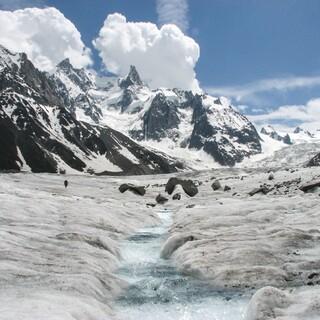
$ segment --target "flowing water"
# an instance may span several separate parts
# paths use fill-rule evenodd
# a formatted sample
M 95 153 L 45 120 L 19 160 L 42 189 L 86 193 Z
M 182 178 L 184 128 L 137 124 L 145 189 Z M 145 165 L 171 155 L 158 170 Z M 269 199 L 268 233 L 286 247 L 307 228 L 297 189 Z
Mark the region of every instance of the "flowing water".
M 237 294 L 218 292 L 210 287 L 205 283 L 180 274 L 168 261 L 160 258 L 160 250 L 167 236 L 168 229 L 172 222 L 170 210 L 163 210 L 158 212 L 162 223 L 158 226 L 142 229 L 124 242 L 122 247 L 123 263 L 117 274 L 128 282 L 129 286 L 118 300 L 116 309 L 119 319 L 134 320 L 138 319 L 169 320 L 173 319 L 194 320 L 244 320 L 245 309 L 249 299 Z

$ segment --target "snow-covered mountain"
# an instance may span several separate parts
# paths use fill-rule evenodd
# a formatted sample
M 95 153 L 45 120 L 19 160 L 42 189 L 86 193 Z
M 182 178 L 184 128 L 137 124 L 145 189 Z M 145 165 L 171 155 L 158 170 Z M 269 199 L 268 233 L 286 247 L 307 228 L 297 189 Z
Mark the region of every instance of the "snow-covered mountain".
M 1 137 L 7 151 L 1 154 L 1 169 L 17 169 L 29 167 L 34 171 L 44 171 L 53 172 L 66 169 L 70 170 L 119 173 L 140 173 L 171 172 L 185 167 L 200 168 L 223 166 L 233 166 L 246 158 L 261 153 L 261 139 L 252 123 L 232 107 L 227 99 L 175 89 L 160 88 L 153 91 L 141 81 L 138 71 L 132 66 L 126 78 L 120 78 L 113 76 L 101 77 L 87 70 L 74 68 L 68 59 L 61 62 L 52 75 L 38 71 L 24 54 L 15 54 L 1 47 L 0 52 L 0 67 Z
M 261 130 L 261 134 L 266 135 L 277 141 L 283 142 L 284 144 L 291 145 L 292 143 L 291 139 L 288 133 L 287 133 L 283 135 L 280 134 L 270 125 L 267 126 L 262 128 Z
M 292 133 L 289 133 L 294 143 L 315 142 L 320 142 L 320 132 L 318 131 L 314 133 L 311 133 L 311 132 L 300 127 L 296 127 L 293 131 Z
M 54 73 L 49 74 L 38 71 L 23 53 L 17 55 L 0 46 L 0 140 L 2 148 L 0 155 L 0 170 L 7 169 L 55 172 L 61 170 L 116 174 L 160 173 L 174 171 L 185 168 L 201 169 L 221 166 L 248 165 L 254 165 L 264 159 L 269 163 L 290 161 L 296 158 L 296 153 L 308 155 L 310 159 L 317 154 L 317 147 L 320 142 L 320 132 L 312 133 L 299 127 L 290 132 L 276 130 L 271 126 L 263 127 L 259 135 L 251 122 L 232 107 L 227 99 L 175 89 L 160 88 L 153 91 L 143 83 L 136 68 L 132 66 L 126 78 L 119 78 L 114 76 L 100 77 L 96 74 L 87 70 L 74 68 L 68 59 L 58 64 Z
M 78 113 L 81 106 L 84 114 L 90 116 L 94 122 L 95 116 L 95 111 L 94 107 L 86 103 L 86 90 L 93 85 L 84 70 L 72 70 L 75 72 L 67 74 L 69 61 L 65 61 L 58 66 L 59 72 L 51 76 L 37 70 L 24 54 L 14 54 L 0 46 L 0 143 L 1 147 L 0 158 L 0 170 L 15 170 L 28 169 L 34 172 L 54 172 L 67 170 L 69 172 L 91 172 L 109 174 L 145 174 L 171 172 L 177 171 L 181 165 L 169 156 L 155 152 L 138 144 L 131 139 L 119 132 L 104 125 L 91 124 L 75 119 L 75 104 Z M 95 123 L 98 121 L 100 109 L 97 111 Z M 71 90 L 79 88 L 79 93 Z M 71 79 L 69 84 L 67 79 Z M 67 78 L 63 78 L 65 74 Z
M 283 142 L 285 144 L 290 145 L 300 143 L 311 143 L 320 142 L 320 131 L 313 133 L 300 127 L 296 127 L 295 129 L 290 131 L 286 130 L 276 130 L 273 126 L 269 125 L 262 128 L 260 133 L 263 140 L 264 139 L 266 135 L 277 141 Z
M 290 166 L 317 165 L 317 159 L 316 155 L 319 153 L 320 147 L 320 133 L 319 131 L 312 133 L 299 127 L 288 130 L 278 130 L 269 125 L 262 128 L 260 133 L 262 149 L 261 153 L 250 158 L 241 163 L 241 166 L 250 167 L 254 166 L 259 167 L 279 167 Z
M 115 77 L 99 78 L 83 89 L 83 83 L 78 81 L 78 77 L 73 76 L 84 72 L 83 80 L 87 83 L 86 79 L 90 79 L 90 75 L 85 76 L 85 71 L 75 70 L 69 62 L 65 61 L 57 67 L 57 71 L 54 76 L 64 83 L 74 100 L 72 109 L 78 119 L 91 123 L 98 123 L 109 126 L 122 132 L 142 144 L 162 151 L 181 160 L 194 167 L 198 166 L 203 167 L 205 162 L 208 167 L 220 165 L 232 166 L 250 156 L 261 152 L 260 138 L 255 128 L 249 120 L 231 107 L 227 99 L 214 97 L 204 94 L 196 94 L 190 91 L 163 88 L 152 90 L 142 82 L 136 68 L 132 66 L 127 77 L 120 79 Z M 77 97 L 74 93 L 78 93 Z

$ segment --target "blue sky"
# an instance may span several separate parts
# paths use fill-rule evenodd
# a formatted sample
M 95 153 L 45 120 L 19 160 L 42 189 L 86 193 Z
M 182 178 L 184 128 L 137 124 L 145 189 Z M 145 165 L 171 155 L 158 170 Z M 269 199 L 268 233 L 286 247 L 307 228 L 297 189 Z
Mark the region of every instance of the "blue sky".
M 201 56 L 196 67 L 197 77 L 202 87 L 213 94 L 223 94 L 230 97 L 234 103 L 242 106 L 246 113 L 253 114 L 274 110 L 283 105 L 306 105 L 309 100 L 320 96 L 320 0 L 180 0 L 188 4 L 188 10 L 181 19 L 186 20 L 186 33 L 197 41 L 201 49 Z M 97 37 L 99 31 L 107 15 L 116 12 L 124 14 L 129 21 L 150 21 L 158 24 L 157 0 L 38 0 L 37 5 L 41 2 L 57 8 L 77 26 L 86 45 L 92 48 L 92 40 Z M 18 6 L 31 4 L 29 0 L 10 0 Z M 95 63 L 98 68 L 101 63 L 97 52 L 93 50 Z M 11 2 L 6 0 L 0 0 L 0 8 L 2 3 Z

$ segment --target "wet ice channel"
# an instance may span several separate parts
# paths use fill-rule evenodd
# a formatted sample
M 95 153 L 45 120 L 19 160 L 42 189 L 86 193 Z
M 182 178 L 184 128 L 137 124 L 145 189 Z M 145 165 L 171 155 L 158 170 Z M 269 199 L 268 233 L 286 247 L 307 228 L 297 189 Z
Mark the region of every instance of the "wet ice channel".
M 243 320 L 248 299 L 238 294 L 233 294 L 215 291 L 204 283 L 178 273 L 170 262 L 160 258 L 160 252 L 162 245 L 167 237 L 167 232 L 171 222 L 171 211 L 162 209 L 158 214 L 162 222 L 160 225 L 142 229 L 123 243 L 122 248 L 123 263 L 117 274 L 129 283 L 129 287 L 122 294 L 117 301 L 116 311 L 119 319 L 124 320 L 142 319 L 165 320 L 177 319 L 190 320 Z

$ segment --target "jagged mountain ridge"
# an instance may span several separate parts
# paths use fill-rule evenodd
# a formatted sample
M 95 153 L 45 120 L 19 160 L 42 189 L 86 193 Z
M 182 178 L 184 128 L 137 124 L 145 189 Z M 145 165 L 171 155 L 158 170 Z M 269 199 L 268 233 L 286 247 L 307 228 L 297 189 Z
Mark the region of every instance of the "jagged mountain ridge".
M 105 78 L 104 83 L 96 84 L 84 93 L 83 89 L 80 96 L 87 101 L 87 104 L 79 103 L 74 103 L 74 111 L 78 118 L 90 122 L 96 122 L 109 125 L 145 145 L 154 147 L 177 157 L 185 158 L 186 152 L 197 155 L 201 152 L 205 153 L 212 161 L 221 165 L 233 166 L 247 157 L 261 152 L 260 138 L 255 128 L 248 119 L 232 108 L 227 100 L 222 98 L 215 98 L 205 94 L 196 94 L 190 91 L 185 91 L 177 89 L 163 89 L 152 90 L 142 82 L 136 69 L 133 65 L 127 77 L 120 79 L 113 77 Z M 98 117 L 92 117 L 84 108 L 91 104 L 97 108 Z M 77 83 L 73 82 L 72 92 L 80 89 Z M 62 82 L 67 75 L 72 74 L 71 70 L 62 76 L 58 76 Z M 58 67 L 56 75 L 65 72 Z M 73 79 L 68 78 L 67 84 Z M 74 68 L 69 64 L 70 70 Z
M 261 130 L 261 134 L 266 135 L 277 141 L 283 142 L 283 143 L 287 145 L 291 145 L 292 143 L 290 136 L 288 133 L 284 135 L 280 135 L 271 125 L 266 126 L 268 127 L 263 127 Z
M 1 145 L 0 160 L 0 170 L 19 170 L 29 168 L 34 172 L 54 172 L 66 170 L 70 172 L 91 172 L 109 174 L 150 174 L 176 172 L 180 165 L 172 158 L 166 155 L 155 152 L 138 144 L 123 134 L 106 126 L 95 125 L 77 120 L 75 116 L 75 106 L 81 94 L 85 95 L 85 87 L 81 88 L 79 95 L 71 95 L 70 90 L 57 75 L 49 75 L 36 69 L 25 54 L 15 54 L 0 46 L 0 141 Z M 79 70 L 80 77 L 74 77 L 73 81 L 78 80 L 82 83 L 84 71 Z M 66 61 L 59 68 L 63 67 L 70 62 Z M 92 117 L 92 112 L 87 113 Z
M 198 163 L 200 158 L 212 165 L 222 165 L 233 166 L 246 158 L 261 152 L 260 138 L 255 128 L 248 119 L 232 108 L 226 99 L 177 89 L 162 89 L 152 90 L 141 81 L 138 71 L 132 66 L 126 78 L 108 77 L 100 78 L 87 70 L 74 68 L 67 58 L 58 65 L 55 73 L 50 75 L 37 70 L 24 54 L 13 54 L 1 46 L 0 56 L 1 120 L 4 136 L 10 135 L 15 147 L 11 146 L 11 161 L 9 166 L 7 157 L 2 155 L 1 169 L 16 168 L 22 165 L 29 165 L 33 171 L 45 171 L 54 172 L 65 165 L 77 171 L 108 171 L 122 173 L 134 172 L 149 173 L 171 172 Z M 24 134 L 31 145 L 30 149 L 42 153 L 38 158 L 49 163 L 34 166 L 35 158 L 25 158 L 26 148 L 20 147 L 18 137 Z M 122 152 L 122 156 L 126 153 L 128 162 L 124 162 L 118 152 L 112 153 L 106 151 L 110 146 L 100 137 L 105 135 L 117 137 L 109 142 L 114 150 L 127 150 Z M 94 147 L 88 139 L 93 135 L 96 139 Z M 189 161 L 190 154 L 194 162 Z M 142 151 L 136 154 L 135 149 Z
M 270 125 L 263 127 L 260 132 L 263 139 L 265 136 L 269 136 L 271 138 L 276 141 L 283 142 L 284 144 L 291 145 L 301 143 L 314 143 L 319 141 L 320 140 L 320 136 L 319 131 L 312 133 L 311 132 L 300 127 L 299 126 L 289 132 L 287 131 L 289 130 L 276 130 L 273 126 Z

